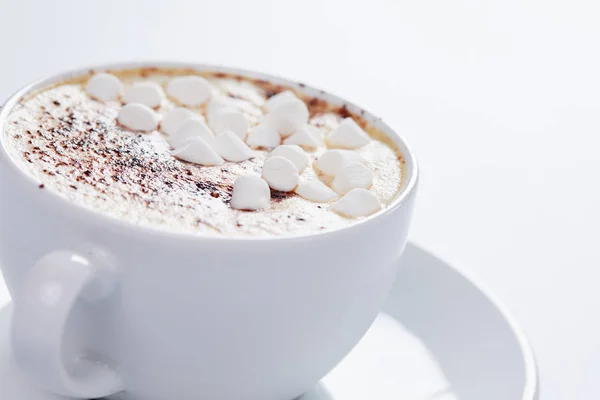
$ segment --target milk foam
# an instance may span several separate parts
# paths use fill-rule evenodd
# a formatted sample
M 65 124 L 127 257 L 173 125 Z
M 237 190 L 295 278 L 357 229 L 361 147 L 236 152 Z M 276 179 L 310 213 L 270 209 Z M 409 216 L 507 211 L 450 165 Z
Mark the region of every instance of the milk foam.
M 332 107 L 316 114 L 310 106 L 310 125 L 295 95 L 292 91 L 265 107 L 265 93 L 273 89 L 273 85 L 228 77 L 206 75 L 199 81 L 206 90 L 200 94 L 180 93 L 167 89 L 175 76 L 187 77 L 189 73 L 175 70 L 114 71 L 126 89 L 138 82 L 152 82 L 164 88 L 167 95 L 153 111 L 162 121 L 151 119 L 153 129 L 140 133 L 116 123 L 122 106 L 118 100 L 96 101 L 86 91 L 86 80 L 75 80 L 47 89 L 26 100 L 12 112 L 5 127 L 6 143 L 13 159 L 48 190 L 54 191 L 79 205 L 116 218 L 158 229 L 205 234 L 268 236 L 272 235 L 303 234 L 342 227 L 353 223 L 355 217 L 374 210 L 371 198 L 362 203 L 345 201 L 334 207 L 338 195 L 331 188 L 340 170 L 350 162 L 360 160 L 374 175 L 368 191 L 384 208 L 396 196 L 402 179 L 401 160 L 389 141 L 380 133 L 371 129 L 368 143 L 352 150 L 328 150 L 322 140 L 337 128 L 342 120 Z M 238 162 L 224 161 L 221 165 L 203 166 L 196 162 L 199 151 L 189 148 L 185 155 L 182 148 L 189 138 L 184 138 L 177 149 L 171 144 L 187 120 L 204 119 L 211 105 L 214 110 L 233 109 L 244 115 L 248 128 L 245 147 L 230 146 L 232 137 L 228 134 L 220 153 L 237 152 L 232 158 L 238 159 L 253 146 L 252 158 Z M 297 175 L 281 175 L 279 169 L 271 170 L 267 163 L 273 149 L 283 144 L 304 127 L 319 144 L 316 149 L 307 146 L 300 150 L 308 156 L 308 161 L 282 157 L 293 166 Z M 260 177 L 266 166 L 274 187 L 268 206 L 264 207 L 264 188 L 254 192 L 242 189 L 235 203 L 253 211 L 240 211 L 232 206 L 235 184 L 240 177 L 248 175 Z M 352 157 L 340 157 L 333 167 L 324 167 L 323 156 L 333 151 L 351 151 Z M 270 134 L 252 135 L 262 121 Z M 267 115 L 282 115 L 281 122 L 269 125 Z M 248 197 L 247 193 L 263 193 L 260 199 Z M 177 151 L 190 163 L 172 156 Z M 211 163 L 217 164 L 221 161 L 215 157 Z M 181 107 L 187 102 L 197 105 Z M 214 150 L 215 142 L 208 146 Z M 224 159 L 215 149 L 218 158 Z

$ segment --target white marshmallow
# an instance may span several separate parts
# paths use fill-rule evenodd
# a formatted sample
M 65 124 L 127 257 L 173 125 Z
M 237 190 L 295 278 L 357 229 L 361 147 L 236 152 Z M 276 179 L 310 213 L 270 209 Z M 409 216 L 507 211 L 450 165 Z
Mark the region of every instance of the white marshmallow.
M 273 148 L 278 146 L 281 142 L 281 138 L 279 134 L 274 127 L 266 124 L 260 124 L 250 129 L 250 131 L 246 139 L 246 143 L 251 147 L 256 148 Z
M 275 117 L 273 114 L 266 114 L 268 115 L 264 115 L 260 122 L 260 125 L 267 126 L 277 131 L 277 125 Z M 280 135 L 280 138 L 284 136 Z M 290 135 L 286 135 L 286 137 L 288 136 Z
M 251 175 L 239 176 L 234 183 L 233 188 L 231 202 L 230 204 L 232 208 L 243 210 L 255 210 L 264 209 L 269 207 L 271 194 L 267 182 L 258 176 Z
M 212 90 L 212 85 L 204 78 L 197 76 L 182 76 L 171 79 L 167 85 L 166 90 L 168 95 L 176 100 L 183 105 L 194 107 L 205 103 L 210 98 Z
M 119 99 L 122 92 L 122 83 L 117 76 L 107 73 L 101 72 L 94 75 L 87 81 L 86 90 L 87 94 L 93 98 L 105 102 Z
M 224 131 L 231 131 L 237 135 L 242 141 L 246 138 L 248 127 L 248 121 L 245 115 L 240 111 L 230 108 L 225 108 L 215 111 L 209 119 L 208 118 L 209 125 L 213 130 L 217 134 Z
M 194 119 L 198 119 L 202 120 L 203 116 L 199 114 L 195 113 L 190 110 L 182 107 L 178 107 L 171 110 L 164 115 L 162 120 L 160 126 L 162 132 L 168 135 L 172 135 L 176 133 L 183 125 L 187 120 Z
M 188 141 L 186 145 L 172 152 L 172 155 L 182 160 L 206 166 L 222 165 L 224 162 L 223 158 L 217 154 L 217 153 L 205 140 L 199 137 L 195 137 Z
M 306 125 L 308 128 L 308 132 L 312 135 L 314 139 L 318 144 L 318 146 L 324 146 L 324 133 L 322 129 L 318 127 L 313 125 L 308 124 Z
M 278 156 L 283 157 L 289 160 L 294 164 L 300 174 L 308 166 L 309 160 L 309 155 L 300 147 L 296 145 L 281 145 L 276 148 L 270 153 L 269 157 L 274 157 Z
M 352 190 L 345 195 L 331 206 L 332 210 L 344 216 L 354 218 L 370 215 L 380 210 L 382 206 L 378 198 L 373 193 L 368 190 L 360 188 Z
M 296 94 L 290 90 L 286 90 L 286 91 L 281 92 L 269 98 L 265 103 L 265 109 L 270 112 L 271 111 L 280 104 L 285 101 L 292 98 L 297 98 Z
M 160 85 L 154 82 L 135 82 L 124 91 L 123 100 L 126 104 L 133 103 L 139 103 L 144 104 L 152 108 L 159 106 L 165 97 L 164 91 Z
M 335 129 L 327 136 L 327 141 L 330 146 L 335 148 L 354 149 L 361 147 L 369 143 L 371 139 L 369 135 L 351 118 L 345 118 L 336 129 Z
M 318 179 L 313 180 L 300 182 L 294 191 L 297 194 L 307 200 L 321 203 L 328 202 L 337 198 L 338 198 L 338 194 Z
M 185 121 L 179 130 L 172 135 L 167 137 L 167 142 L 175 149 L 185 147 L 190 140 L 198 137 L 203 139 L 207 144 L 213 148 L 216 146 L 216 139 L 214 134 L 202 119 L 190 119 Z
M 366 189 L 370 188 L 373 182 L 373 172 L 363 164 L 355 162 L 352 162 L 345 165 L 335 177 L 331 186 L 336 192 L 343 195 L 356 188 L 361 188 Z
M 308 108 L 304 102 L 297 98 L 288 98 L 283 100 L 272 109 L 269 116 L 273 121 L 277 130 L 283 137 L 287 137 L 296 131 L 298 127 L 308 122 L 309 114 Z
M 226 108 L 230 108 L 237 109 L 238 107 L 238 102 L 233 98 L 226 96 L 221 95 L 211 98 L 211 99 L 206 108 L 206 114 L 209 120 L 213 117 L 216 112 L 222 109 Z
M 318 133 L 313 132 L 315 128 L 308 124 L 305 124 L 300 127 L 290 136 L 285 139 L 283 143 L 286 144 L 291 144 L 298 145 L 306 149 L 311 150 L 318 148 L 320 144 L 316 137 L 317 137 Z
M 298 184 L 299 180 L 299 174 L 294 164 L 289 159 L 279 156 L 269 158 L 265 162 L 262 171 L 262 177 L 272 189 L 285 192 L 293 191 Z
M 230 131 L 223 131 L 216 136 L 216 142 L 215 149 L 221 157 L 228 161 L 235 162 L 241 162 L 254 157 L 254 152 L 234 133 Z
M 353 151 L 347 150 L 328 150 L 319 157 L 315 163 L 315 167 L 323 174 L 331 176 L 336 176 L 342 168 L 342 167 L 351 162 L 366 163 L 362 156 Z
M 120 124 L 132 130 L 149 132 L 158 128 L 159 120 L 159 115 L 151 108 L 143 104 L 136 103 L 133 103 L 122 106 L 118 113 L 117 119 Z

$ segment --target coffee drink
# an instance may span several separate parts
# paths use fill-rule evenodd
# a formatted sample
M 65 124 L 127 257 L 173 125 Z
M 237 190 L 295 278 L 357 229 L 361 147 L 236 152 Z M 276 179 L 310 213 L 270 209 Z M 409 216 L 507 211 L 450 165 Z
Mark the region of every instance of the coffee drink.
M 13 160 L 36 181 L 40 189 L 51 191 L 78 205 L 108 216 L 146 227 L 177 232 L 233 236 L 264 236 L 303 235 L 344 227 L 387 207 L 397 196 L 403 182 L 403 157 L 390 139 L 346 108 L 302 93 L 302 85 L 294 89 L 243 76 L 165 68 L 138 68 L 112 71 L 95 71 L 51 86 L 30 94 L 14 108 L 5 124 L 2 140 Z

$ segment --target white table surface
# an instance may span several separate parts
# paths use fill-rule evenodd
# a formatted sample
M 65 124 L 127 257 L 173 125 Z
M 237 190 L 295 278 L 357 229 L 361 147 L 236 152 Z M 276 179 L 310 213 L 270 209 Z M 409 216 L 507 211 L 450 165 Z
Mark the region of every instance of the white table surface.
M 600 232 L 600 51 L 600 10 L 593 1 L 505 0 L 460 0 L 339 2 L 318 0 L 293 2 L 259 0 L 234 2 L 218 1 L 0 1 L 0 99 L 8 95 L 32 79 L 64 69 L 98 62 L 149 59 L 197 61 L 257 69 L 304 81 L 349 99 L 380 115 L 405 135 L 416 151 L 422 168 L 421 190 L 411 240 L 481 279 L 513 312 L 528 333 L 538 354 L 542 383 L 542 400 L 599 398 L 597 379 L 600 372 L 600 295 L 598 290 L 600 255 L 597 249 Z M 0 303 L 8 301 L 8 294 L 0 284 Z

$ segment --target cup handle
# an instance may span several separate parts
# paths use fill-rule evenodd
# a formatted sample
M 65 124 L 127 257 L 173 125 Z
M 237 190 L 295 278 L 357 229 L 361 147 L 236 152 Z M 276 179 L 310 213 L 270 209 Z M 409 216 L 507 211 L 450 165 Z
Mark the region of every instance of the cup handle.
M 82 356 L 75 359 L 78 373 L 76 377 L 68 370 L 65 358 L 63 338 L 67 321 L 77 301 L 96 301 L 108 296 L 113 289 L 116 281 L 113 271 L 101 262 L 92 262 L 82 255 L 69 251 L 55 251 L 39 259 L 29 273 L 15 301 L 12 326 L 12 347 L 15 360 L 22 370 L 40 387 L 60 395 L 78 398 L 103 398 L 123 390 L 122 380 L 112 368 L 100 362 Z

